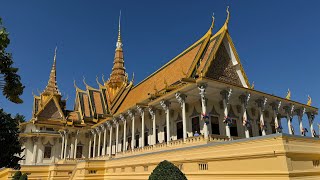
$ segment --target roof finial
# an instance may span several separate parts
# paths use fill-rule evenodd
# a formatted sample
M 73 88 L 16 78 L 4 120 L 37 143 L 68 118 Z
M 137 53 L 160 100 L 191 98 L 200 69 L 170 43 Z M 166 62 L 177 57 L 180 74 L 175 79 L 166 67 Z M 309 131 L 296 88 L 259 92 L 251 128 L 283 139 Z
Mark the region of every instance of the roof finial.
M 215 17 L 214 18 L 214 14 L 213 12 L 212 19 L 212 23 L 210 28 L 213 29 L 214 25 Z
M 290 89 L 288 89 L 286 97 L 286 99 L 290 100 L 291 98 L 291 93 Z
M 226 24 L 228 24 L 230 17 L 229 6 L 227 6 L 226 13 L 227 11 L 227 15 Z
M 123 48 L 122 47 L 121 32 L 121 9 L 120 11 L 119 17 L 118 32 L 118 39 L 116 45 L 117 49 Z
M 54 57 L 54 61 L 53 66 L 56 66 L 56 61 L 57 49 L 57 45 L 55 48 Z
M 52 67 L 49 78 L 48 85 L 47 85 L 45 90 L 44 91 L 44 92 L 56 94 L 62 95 L 61 94 L 58 89 L 56 78 L 56 63 L 57 49 L 57 45 L 55 48 L 54 57 L 53 62 L 54 60 Z

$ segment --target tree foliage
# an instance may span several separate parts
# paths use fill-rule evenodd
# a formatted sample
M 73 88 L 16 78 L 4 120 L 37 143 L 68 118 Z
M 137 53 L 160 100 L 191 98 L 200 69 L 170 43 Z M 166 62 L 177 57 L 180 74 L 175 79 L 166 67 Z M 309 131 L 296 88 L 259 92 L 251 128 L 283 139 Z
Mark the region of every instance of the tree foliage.
M 156 168 L 153 171 L 149 177 L 149 180 L 187 180 L 187 178 L 185 176 L 175 165 L 168 161 L 164 160 L 165 161 L 160 162 Z
M 20 157 L 23 150 L 19 141 L 19 124 L 20 120 L 17 118 L 12 118 L 11 115 L 4 112 L 3 109 L 0 109 L 0 143 L 2 146 L 0 149 L 0 168 L 4 167 L 9 168 L 19 169 L 20 167 L 19 161 L 24 159 L 24 157 Z
M 10 42 L 9 35 L 5 28 L 2 24 L 2 21 L 0 17 L 0 89 L 2 90 L 2 94 L 9 100 L 15 103 L 21 103 L 24 101 L 19 97 L 22 95 L 24 88 L 20 80 L 21 80 L 20 76 L 17 74 L 18 70 L 18 68 L 13 67 L 13 62 L 11 53 L 6 52 L 6 49 Z

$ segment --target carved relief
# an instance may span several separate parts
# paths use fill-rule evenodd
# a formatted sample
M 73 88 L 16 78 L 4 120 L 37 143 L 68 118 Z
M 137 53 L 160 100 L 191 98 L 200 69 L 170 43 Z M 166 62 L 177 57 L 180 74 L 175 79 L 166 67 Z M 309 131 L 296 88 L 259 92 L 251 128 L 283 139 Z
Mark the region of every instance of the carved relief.
M 242 86 L 242 84 L 239 78 L 234 65 L 233 65 L 231 60 L 224 45 L 221 45 L 218 50 L 216 57 L 213 61 L 207 72 L 206 76 L 209 77 L 225 82 Z

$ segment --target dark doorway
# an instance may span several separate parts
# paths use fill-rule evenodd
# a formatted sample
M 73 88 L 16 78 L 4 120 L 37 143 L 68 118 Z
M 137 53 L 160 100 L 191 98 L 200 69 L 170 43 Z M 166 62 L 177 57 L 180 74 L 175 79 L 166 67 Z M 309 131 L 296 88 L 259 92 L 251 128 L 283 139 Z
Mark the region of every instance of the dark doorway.
M 197 133 L 200 133 L 200 121 L 199 123 L 200 119 L 199 116 L 195 116 L 197 117 L 192 117 L 192 129 L 193 135 L 197 130 Z
M 136 135 L 135 138 L 135 146 L 133 147 L 138 148 L 139 146 L 139 135 Z
M 144 145 L 146 146 L 150 145 L 148 143 L 148 132 L 145 132 L 144 135 Z
M 212 134 L 215 134 L 220 135 L 219 120 L 217 116 L 211 116 L 211 126 Z
M 131 150 L 131 146 L 132 138 L 130 137 L 128 137 L 128 144 L 126 148 L 126 150 Z
M 168 127 L 164 126 L 164 142 L 167 142 L 167 128 Z
M 82 156 L 83 146 L 78 145 L 77 147 L 76 158 L 82 158 Z
M 234 119 L 232 119 L 232 125 L 230 127 L 230 132 L 231 136 L 238 136 L 237 125 L 237 121 Z
M 159 143 L 159 140 L 158 137 L 159 139 L 158 134 L 158 129 L 156 129 L 156 144 Z
M 177 127 L 177 139 L 182 139 L 183 137 L 183 124 L 181 120 L 179 123 L 178 121 L 176 125 Z

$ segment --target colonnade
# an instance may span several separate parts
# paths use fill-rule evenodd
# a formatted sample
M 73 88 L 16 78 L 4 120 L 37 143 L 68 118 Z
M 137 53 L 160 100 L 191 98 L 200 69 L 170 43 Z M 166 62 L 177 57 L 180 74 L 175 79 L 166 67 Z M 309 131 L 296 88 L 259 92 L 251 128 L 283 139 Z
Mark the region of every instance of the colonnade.
M 173 99 L 169 100 L 161 100 L 158 105 L 159 109 L 154 108 L 157 106 L 146 106 L 138 105 L 134 108 L 120 114 L 111 121 L 110 120 L 90 130 L 88 157 L 91 158 L 102 156 L 111 156 L 121 151 L 133 150 L 136 146 L 136 121 L 141 119 L 141 131 L 139 134 L 140 141 L 139 145 L 140 149 L 145 147 L 145 118 L 147 113 L 149 113 L 152 126 L 152 136 L 150 140 L 150 145 L 154 145 L 157 143 L 156 134 L 156 122 L 159 117 L 157 111 L 162 111 L 165 113 L 166 139 L 166 143 L 170 143 L 171 139 L 170 128 L 171 117 L 170 116 L 170 110 Z M 283 130 L 279 118 L 286 117 L 289 129 L 288 133 L 293 135 L 292 120 L 294 115 L 298 116 L 300 132 L 302 136 L 306 136 L 306 129 L 304 128 L 302 118 L 305 113 L 308 117 L 309 125 L 312 137 L 316 136 L 313 126 L 314 118 L 315 114 L 311 112 L 306 112 L 306 108 L 295 108 L 293 104 L 288 104 L 282 107 L 281 101 L 273 101 L 269 104 L 267 98 L 263 97 L 252 100 L 251 93 L 242 94 L 238 96 L 233 95 L 232 89 L 228 89 L 220 91 L 223 113 L 223 121 L 225 129 L 225 135 L 232 139 L 230 131 L 230 125 L 232 125 L 232 117 L 229 117 L 230 105 L 231 98 L 238 97 L 241 108 L 241 118 L 245 137 L 250 138 L 249 128 L 252 126 L 252 122 L 248 118 L 248 106 L 258 107 L 258 120 L 259 126 L 262 136 L 266 136 L 265 111 L 271 107 L 276 133 L 281 133 Z M 207 85 L 203 84 L 198 86 L 199 94 L 199 98 L 201 102 L 201 111 L 200 120 L 203 121 L 201 129 L 202 129 L 202 134 L 205 139 L 209 138 L 208 122 L 210 118 L 207 109 L 208 98 L 206 94 Z M 187 95 L 177 91 L 175 94 L 175 102 L 179 103 L 182 125 L 182 138 L 184 142 L 187 138 L 187 128 L 186 105 Z M 66 160 L 66 149 L 68 132 L 64 130 L 61 134 L 62 138 L 61 157 Z M 72 157 L 76 157 L 77 138 L 76 136 L 73 148 L 71 146 Z M 123 134 L 122 136 L 123 142 L 119 146 L 119 127 L 121 126 Z M 131 136 L 128 132 L 128 122 L 131 121 Z M 129 135 L 131 138 L 131 144 L 127 143 Z M 109 137 L 109 142 L 107 145 L 107 140 Z

